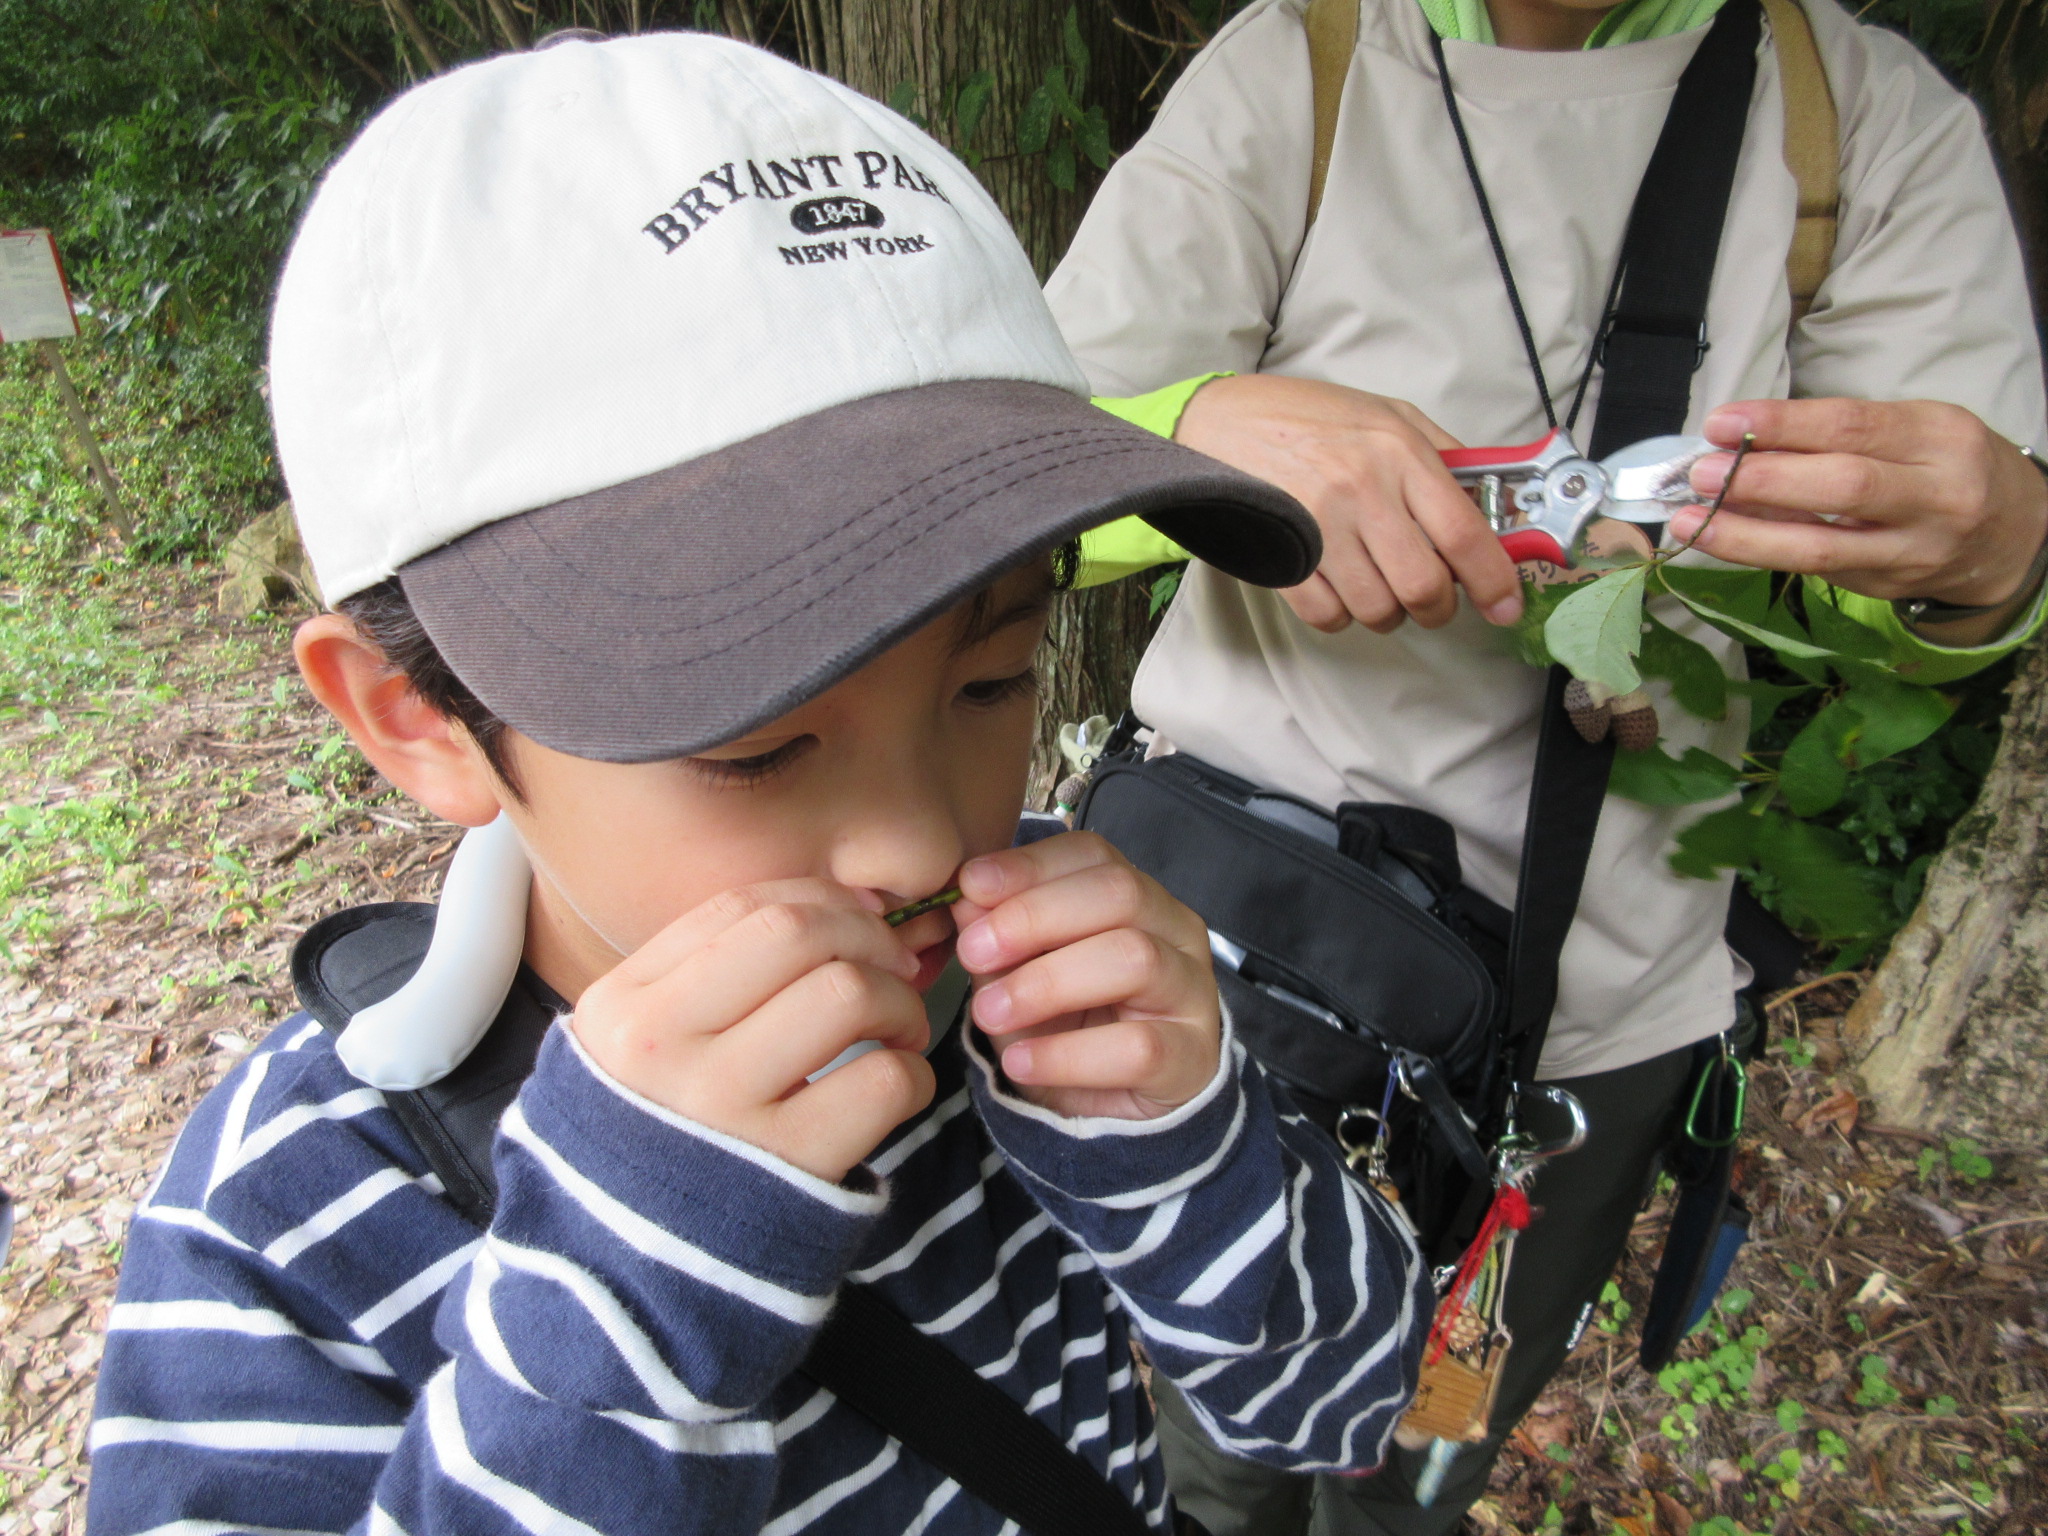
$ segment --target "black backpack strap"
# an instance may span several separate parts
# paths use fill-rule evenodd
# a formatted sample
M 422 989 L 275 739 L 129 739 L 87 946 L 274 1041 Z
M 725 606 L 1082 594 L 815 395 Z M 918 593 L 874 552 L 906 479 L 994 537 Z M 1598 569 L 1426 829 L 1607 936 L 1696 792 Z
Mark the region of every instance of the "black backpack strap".
M 1690 403 L 1691 379 L 1708 345 L 1704 324 L 1711 282 L 1753 92 L 1761 30 L 1760 0 L 1727 0 L 1681 77 L 1632 209 L 1621 252 L 1622 281 L 1614 316 L 1603 339 L 1601 402 L 1588 453 L 1596 459 L 1644 438 L 1682 431 Z
M 1602 394 L 1589 452 L 1596 459 L 1643 438 L 1681 432 L 1689 412 L 1692 378 L 1708 345 L 1705 324 L 1710 288 L 1754 87 L 1761 28 L 1760 0 L 1727 0 L 1682 74 L 1632 209 L 1620 257 L 1622 279 L 1615 314 L 1602 340 Z M 1553 666 L 1548 679 L 1523 849 L 1511 947 L 1508 1034 L 1517 1083 L 1533 1081 L 1555 1005 L 1559 957 L 1576 911 L 1614 752 L 1611 740 L 1589 745 L 1570 726 L 1562 704 L 1569 673 Z
M 901 1316 L 869 1286 L 846 1284 L 800 1370 L 1031 1536 L 1153 1536 L 1140 1514 L 1104 1476 L 1011 1398 Z M 490 1149 L 500 1120 L 534 1066 L 547 1030 L 566 1004 L 524 967 L 499 1015 L 472 1053 L 449 1076 L 419 1091 L 386 1093 L 387 1101 L 463 1215 L 482 1227 L 491 1220 L 497 1194 Z M 356 1012 L 391 995 L 418 969 L 431 939 L 435 908 L 420 903 L 379 903 L 335 913 L 308 930 L 293 950 L 291 969 L 300 1000 L 319 1022 L 338 1035 Z
M 984 1380 L 945 1346 L 921 1333 L 867 1286 L 846 1285 L 801 1368 L 805 1374 L 890 1433 L 982 1501 L 1035 1536 L 1140 1536 L 1150 1528 L 1125 1496 L 998 1387 Z
M 1514 1084 L 1532 1083 L 1556 1003 L 1560 955 L 1575 915 L 1606 791 L 1614 750 L 1611 738 L 1590 744 L 1572 726 L 1562 699 L 1571 674 L 1555 665 L 1548 674 L 1521 859 L 1510 948 L 1506 1038 Z

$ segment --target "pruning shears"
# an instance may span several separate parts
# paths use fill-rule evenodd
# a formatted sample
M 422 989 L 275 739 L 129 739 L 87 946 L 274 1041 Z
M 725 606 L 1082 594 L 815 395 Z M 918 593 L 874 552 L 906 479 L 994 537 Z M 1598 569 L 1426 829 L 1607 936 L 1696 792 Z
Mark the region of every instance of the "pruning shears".
M 1702 436 L 1668 435 L 1641 440 L 1595 462 L 1581 454 L 1568 431 L 1558 427 L 1536 442 L 1515 446 L 1443 450 L 1441 457 L 1457 483 L 1476 491 L 1479 505 L 1512 561 L 1540 560 L 1566 568 L 1574 566 L 1580 539 L 1593 519 L 1606 518 L 1647 525 L 1663 525 L 1680 507 L 1711 502 L 1693 490 L 1688 477 L 1698 460 L 1721 449 Z

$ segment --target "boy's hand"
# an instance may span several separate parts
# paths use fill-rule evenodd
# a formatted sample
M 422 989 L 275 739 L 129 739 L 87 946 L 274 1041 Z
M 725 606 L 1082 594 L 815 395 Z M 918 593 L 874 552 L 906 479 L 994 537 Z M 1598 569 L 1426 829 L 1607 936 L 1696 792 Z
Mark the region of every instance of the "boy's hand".
M 838 1182 L 897 1125 L 929 1104 L 935 1088 L 932 1070 L 921 1054 L 929 1036 L 923 1002 L 911 985 L 918 963 L 861 893 L 818 879 L 757 884 L 723 893 L 680 917 L 584 992 L 570 1024 L 588 1054 L 618 1082 L 669 1110 L 751 1144 L 827 1181 Z M 805 1078 L 862 1039 L 883 1044 L 811 1085 Z
M 971 860 L 960 871 L 958 958 L 976 980 L 973 1020 L 997 1046 L 1004 1072 L 1024 1098 L 1063 1115 L 1146 1119 L 1164 1115 L 1193 1098 L 1214 1077 L 1220 1052 L 1220 1008 L 1203 921 L 1093 833 L 1071 833 Z

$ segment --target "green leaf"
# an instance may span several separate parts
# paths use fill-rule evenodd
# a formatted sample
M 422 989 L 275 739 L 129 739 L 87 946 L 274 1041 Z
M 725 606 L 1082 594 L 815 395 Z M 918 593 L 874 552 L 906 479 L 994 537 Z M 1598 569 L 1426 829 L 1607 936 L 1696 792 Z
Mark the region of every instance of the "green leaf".
M 1076 129 L 1075 136 L 1079 148 L 1098 169 L 1108 169 L 1112 156 L 1106 114 L 1101 106 L 1092 106 Z
M 891 91 L 888 98 L 888 106 L 894 111 L 907 118 L 912 117 L 919 94 L 919 86 L 915 81 L 905 80 L 898 83 Z
M 1732 679 L 1727 679 L 1727 688 L 1732 693 L 1746 697 L 1751 701 L 1750 734 L 1752 741 L 1759 735 L 1785 702 L 1812 692 L 1812 685 L 1788 685 L 1753 679 Z
M 1844 761 L 1864 727 L 1861 715 L 1846 699 L 1838 699 L 1827 705 L 1803 726 L 1784 752 L 1780 762 L 1778 785 L 1794 815 L 1815 816 L 1835 806 L 1848 789 L 1848 770 Z
M 1544 636 L 1551 655 L 1580 679 L 1600 682 L 1620 694 L 1639 688 L 1641 679 L 1633 659 L 1641 644 L 1644 586 L 1650 567 L 1645 564 L 1611 572 L 1576 588 L 1557 606 L 1545 626 Z
M 1841 655 L 1879 663 L 1888 663 L 1892 654 L 1890 642 L 1884 635 L 1852 618 L 1824 597 L 1809 593 L 1804 606 L 1813 637 Z
M 1070 7 L 1063 21 L 1062 38 L 1065 55 L 1073 71 L 1074 90 L 1077 94 L 1084 90 L 1090 66 L 1090 52 L 1080 30 L 1077 7 Z
M 1572 583 L 1554 582 L 1540 585 L 1525 579 L 1522 584 L 1524 608 L 1511 633 L 1515 648 L 1525 663 L 1533 667 L 1548 668 L 1554 660 L 1543 637 L 1544 627 L 1557 606 L 1576 589 Z
M 1704 646 L 1676 632 L 1651 613 L 1647 615 L 1650 628 L 1642 640 L 1639 669 L 1646 676 L 1663 678 L 1670 684 L 1675 701 L 1691 714 L 1707 720 L 1721 720 L 1727 715 L 1727 677 L 1718 659 Z
M 1659 578 L 1665 589 L 1696 604 L 1701 603 L 1749 623 L 1763 624 L 1771 602 L 1771 573 L 1760 570 L 1738 570 L 1709 566 L 1697 566 L 1666 563 L 1659 567 Z
M 972 138 L 978 129 L 995 89 L 996 80 L 993 71 L 983 69 L 972 74 L 962 83 L 955 101 L 954 114 L 960 140 L 964 142 Z
M 1046 162 L 1047 174 L 1054 185 L 1064 191 L 1074 191 L 1077 184 L 1077 165 L 1073 140 L 1069 138 L 1062 138 L 1048 150 Z
M 1862 769 L 1918 745 L 1946 723 L 1956 707 L 1955 701 L 1927 687 L 1893 680 L 1874 678 L 1852 683 L 1844 697 L 1861 715 L 1864 727 L 1859 740 L 1854 743 L 1853 766 Z
M 1016 131 L 1017 151 L 1027 155 L 1039 153 L 1046 148 L 1050 135 L 1055 109 L 1052 97 L 1044 86 L 1039 86 L 1027 100 L 1019 116 Z
M 1813 643 L 1813 637 L 1791 608 L 1782 593 L 1773 603 L 1766 620 L 1766 628 L 1809 644 Z M 1795 655 L 1779 649 L 1779 660 L 1790 670 L 1814 685 L 1825 685 L 1829 680 L 1826 664 L 1816 659 Z M 1838 652 L 1833 658 L 1838 664 L 1844 659 Z
M 1691 746 L 1681 758 L 1674 758 L 1660 748 L 1615 753 L 1608 786 L 1611 793 L 1648 805 L 1665 806 L 1695 804 L 1721 797 L 1732 791 L 1739 784 L 1737 769 L 1702 749 Z
M 1697 878 L 1713 878 L 1721 868 L 1746 868 L 1755 862 L 1760 820 L 1745 807 L 1735 806 L 1705 815 L 1678 834 L 1669 862 L 1676 873 Z
M 1837 654 L 1790 632 L 1769 627 L 1767 623 L 1754 623 L 1695 599 L 1685 592 L 1674 589 L 1674 594 L 1691 609 L 1716 627 L 1739 638 L 1770 649 L 1790 663 L 1795 659 L 1826 659 Z
M 1047 69 L 1044 86 L 1057 113 L 1070 124 L 1077 125 L 1084 119 L 1085 115 L 1076 98 L 1069 88 L 1065 69 L 1055 64 Z
M 1881 886 L 1886 878 L 1861 859 L 1853 843 L 1841 833 L 1807 822 L 1768 812 L 1760 821 L 1757 837 L 1757 868 L 1775 882 L 1778 913 L 1790 923 L 1821 940 L 1844 940 L 1888 932 L 1892 922 Z

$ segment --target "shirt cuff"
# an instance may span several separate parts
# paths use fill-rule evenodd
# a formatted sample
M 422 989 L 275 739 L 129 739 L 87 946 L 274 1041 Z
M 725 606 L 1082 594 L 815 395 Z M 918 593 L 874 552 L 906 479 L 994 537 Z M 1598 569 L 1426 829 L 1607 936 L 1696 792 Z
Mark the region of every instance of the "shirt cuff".
M 1081 538 L 1081 560 L 1074 586 L 1081 588 L 1110 583 L 1159 565 L 1186 562 L 1191 555 L 1181 546 L 1137 517 L 1128 517 L 1086 531 Z M 1210 372 L 1134 397 L 1097 397 L 1093 404 L 1112 415 L 1163 437 L 1171 438 L 1190 399 L 1205 383 L 1228 374 Z
M 511 1212 L 515 1187 L 541 1174 L 591 1218 L 643 1253 L 689 1271 L 687 1251 L 778 1292 L 815 1300 L 817 1318 L 791 1317 L 792 1322 L 818 1321 L 887 1202 L 886 1189 L 862 1166 L 840 1184 L 830 1183 L 744 1141 L 706 1127 L 645 1098 L 612 1078 L 588 1056 L 564 1020 L 551 1030 L 498 1145 L 497 1162 Z M 660 1234 L 681 1240 L 672 1254 Z M 813 1309 L 800 1303 L 788 1310 L 803 1314 Z
M 1810 597 L 1829 602 L 1847 617 L 1883 634 L 1891 643 L 1894 664 L 1900 666 L 1913 683 L 1935 685 L 1962 679 L 2004 658 L 2037 634 L 2048 619 L 2048 583 L 2002 636 L 1977 646 L 1943 646 L 1917 633 L 1902 620 L 1890 602 L 1839 588 L 1809 576 L 1805 584 Z
M 1015 1095 L 1005 1084 L 980 1030 L 969 1028 L 964 1039 L 973 1096 L 990 1135 L 1012 1165 L 1026 1179 L 1065 1198 L 1122 1210 L 1149 1206 L 1196 1185 L 1218 1171 L 1242 1134 L 1247 1105 L 1242 1082 L 1242 1053 L 1225 1018 L 1217 1068 L 1211 1079 L 1192 1099 L 1164 1115 L 1143 1120 L 1101 1116 L 1066 1117 Z

